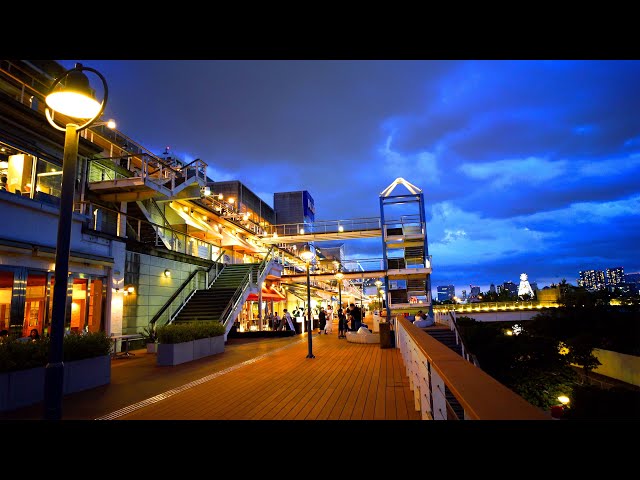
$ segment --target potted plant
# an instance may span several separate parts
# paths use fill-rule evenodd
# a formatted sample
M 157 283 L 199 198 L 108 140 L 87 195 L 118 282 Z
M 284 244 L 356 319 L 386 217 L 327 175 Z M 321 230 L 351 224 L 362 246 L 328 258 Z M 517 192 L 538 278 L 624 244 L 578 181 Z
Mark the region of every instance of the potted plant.
M 144 328 L 140 333 L 144 337 L 144 341 L 147 349 L 147 353 L 157 353 L 157 349 L 158 345 L 157 340 L 157 334 L 155 329 L 152 325 Z

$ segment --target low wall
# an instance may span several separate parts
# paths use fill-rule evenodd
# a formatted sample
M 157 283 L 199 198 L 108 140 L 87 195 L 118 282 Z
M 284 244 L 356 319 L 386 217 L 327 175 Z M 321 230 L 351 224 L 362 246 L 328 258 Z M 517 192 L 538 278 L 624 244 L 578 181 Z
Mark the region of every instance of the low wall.
M 596 373 L 622 381 L 633 385 L 640 386 L 640 357 L 601 349 L 594 349 L 593 353 L 602 364 L 592 371 Z

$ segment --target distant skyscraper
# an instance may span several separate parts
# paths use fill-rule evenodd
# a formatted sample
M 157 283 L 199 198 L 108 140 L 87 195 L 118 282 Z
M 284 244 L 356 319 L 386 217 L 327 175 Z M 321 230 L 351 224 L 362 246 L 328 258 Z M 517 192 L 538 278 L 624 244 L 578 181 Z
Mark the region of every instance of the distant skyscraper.
M 448 285 L 444 286 L 438 286 L 437 289 L 437 293 L 438 301 L 444 301 L 453 299 L 455 295 L 455 289 L 454 285 Z
M 492 293 L 496 293 L 496 287 L 492 282 L 490 285 L 489 292 Z
M 467 301 L 467 293 L 465 289 L 462 290 L 462 295 L 461 300 L 465 301 L 466 299 Z
M 597 270 L 587 270 L 585 271 L 580 271 L 579 273 L 580 277 L 579 282 L 579 286 L 585 287 L 589 290 L 603 290 L 605 287 L 605 275 L 603 271 Z
M 504 290 L 508 291 L 510 296 L 514 296 L 514 297 L 518 295 L 518 285 L 513 282 L 509 281 L 508 282 L 504 282 L 502 286 Z
M 606 283 L 610 285 L 614 285 L 620 283 L 624 281 L 624 271 L 623 267 L 617 267 L 613 268 L 606 268 Z
M 481 287 L 477 286 L 470 285 L 470 297 L 478 297 L 478 296 L 480 293 L 480 288 Z
M 624 275 L 624 282 L 627 283 L 640 283 L 640 272 L 635 272 L 633 273 L 629 273 Z

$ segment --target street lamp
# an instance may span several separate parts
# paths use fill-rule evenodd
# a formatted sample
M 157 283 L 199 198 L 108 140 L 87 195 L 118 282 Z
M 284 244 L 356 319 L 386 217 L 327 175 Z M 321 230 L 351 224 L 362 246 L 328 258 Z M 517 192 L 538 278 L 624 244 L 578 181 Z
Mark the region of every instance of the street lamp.
M 308 354 L 306 358 L 315 358 L 312 351 L 312 317 L 311 306 L 310 283 L 310 264 L 315 257 L 315 253 L 307 243 L 301 250 L 299 255 L 302 260 L 306 262 L 307 286 L 307 294 L 308 316 L 308 327 L 307 331 L 308 339 Z
M 341 293 L 342 285 L 342 281 L 344 277 L 344 275 L 342 272 L 338 271 L 334 276 L 336 279 L 338 283 L 339 293 L 339 306 L 340 310 L 342 308 Z
M 375 284 L 377 288 L 378 300 L 379 305 L 379 309 L 380 311 L 382 310 L 381 291 L 381 286 L 383 282 L 379 279 L 375 281 Z
M 70 248 L 70 240 L 72 224 L 75 180 L 79 141 L 79 132 L 90 126 L 104 111 L 108 97 L 108 89 L 105 77 L 96 70 L 77 63 L 74 68 L 66 71 L 54 81 L 46 98 L 47 107 L 45 111 L 47 120 L 56 129 L 65 132 L 60 208 L 60 214 L 58 225 L 55 264 L 55 281 L 53 293 L 49 359 L 45 369 L 44 396 L 44 419 L 59 420 L 62 414 L 63 380 L 64 376 L 63 347 Z M 100 104 L 95 100 L 87 77 L 82 71 L 88 71 L 97 75 L 103 83 L 104 97 Z M 52 112 L 57 112 L 71 118 L 64 128 L 55 123 Z M 74 118 L 87 121 L 81 124 L 75 123 Z M 60 82 L 66 78 L 65 86 Z

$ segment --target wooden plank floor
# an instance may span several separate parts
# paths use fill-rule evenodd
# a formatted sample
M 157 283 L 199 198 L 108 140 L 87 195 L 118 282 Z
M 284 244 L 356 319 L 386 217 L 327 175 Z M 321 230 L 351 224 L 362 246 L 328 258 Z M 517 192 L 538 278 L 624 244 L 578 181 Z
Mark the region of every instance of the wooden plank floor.
M 290 347 L 276 352 L 254 363 L 247 365 L 124 416 L 122 420 L 162 419 L 265 420 L 281 419 L 286 420 L 361 420 L 420 420 L 420 414 L 414 410 L 412 394 L 399 351 L 395 349 L 381 349 L 378 344 L 368 345 L 350 343 L 334 334 L 313 337 L 314 359 L 307 359 L 308 346 L 306 342 L 297 343 Z

